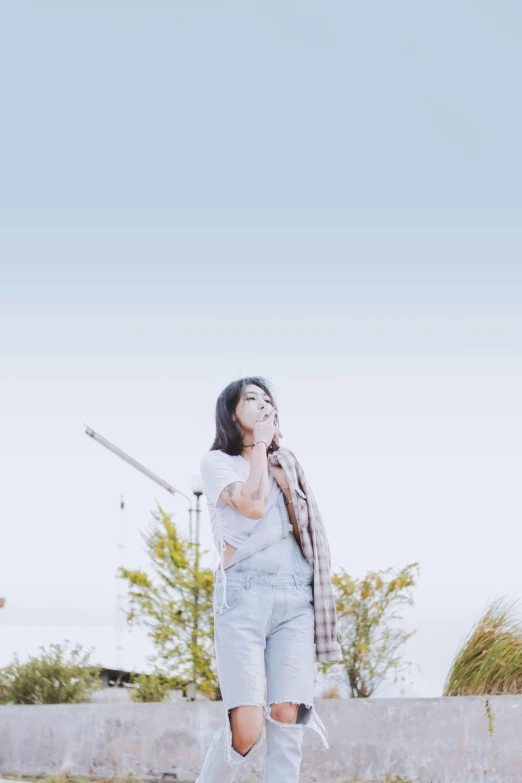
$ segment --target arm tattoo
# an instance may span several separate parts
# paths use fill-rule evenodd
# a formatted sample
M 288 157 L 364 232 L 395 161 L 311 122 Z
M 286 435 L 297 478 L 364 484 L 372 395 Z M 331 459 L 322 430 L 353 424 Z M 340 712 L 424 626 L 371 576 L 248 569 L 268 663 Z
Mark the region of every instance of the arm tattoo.
M 258 487 L 257 488 L 251 496 L 252 501 L 253 500 L 258 500 L 261 496 L 263 486 L 264 482 L 264 477 L 265 476 L 261 475 Z
M 235 490 L 236 484 L 238 482 L 233 482 L 226 487 L 227 492 L 230 503 L 236 511 L 237 510 L 238 510 L 237 504 L 235 502 L 233 498 L 234 488 Z

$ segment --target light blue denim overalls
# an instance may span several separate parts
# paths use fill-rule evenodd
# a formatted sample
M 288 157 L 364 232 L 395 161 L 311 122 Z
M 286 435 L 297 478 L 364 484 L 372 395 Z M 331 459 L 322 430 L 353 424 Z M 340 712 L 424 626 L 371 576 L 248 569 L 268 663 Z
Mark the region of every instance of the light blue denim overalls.
M 281 492 L 280 502 L 266 516 L 244 544 L 237 549 L 226 569 L 216 571 L 214 597 L 215 643 L 217 670 L 226 713 L 225 725 L 215 733 L 200 776 L 195 783 L 228 783 L 233 780 L 238 767 L 261 742 L 263 734 L 246 756 L 242 756 L 233 749 L 228 710 L 238 706 L 255 705 L 264 707 L 267 748 L 264 783 L 298 783 L 303 730 L 307 726 L 318 732 L 327 748 L 326 731 L 313 706 L 315 671 L 313 590 L 313 567 L 306 561 L 295 538 Z M 279 723 L 270 716 L 270 704 L 292 702 L 300 705 L 296 724 Z

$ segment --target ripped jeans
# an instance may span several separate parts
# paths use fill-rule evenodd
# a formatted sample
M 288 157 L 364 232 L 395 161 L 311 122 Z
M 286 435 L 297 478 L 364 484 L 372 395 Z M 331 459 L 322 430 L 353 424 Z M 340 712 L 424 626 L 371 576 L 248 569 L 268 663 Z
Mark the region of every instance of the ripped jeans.
M 233 749 L 228 711 L 237 706 L 256 705 L 264 708 L 264 732 L 267 742 L 265 780 L 269 783 L 293 783 L 298 781 L 303 733 L 305 726 L 318 732 L 327 748 L 326 731 L 313 706 L 315 674 L 313 587 L 313 569 L 305 559 L 289 525 L 288 534 L 275 543 L 234 564 L 233 559 L 226 569 L 226 607 L 223 603 L 223 580 L 220 571 L 216 573 L 214 596 L 215 644 L 218 677 L 227 717 L 224 726 L 214 736 L 199 781 L 203 783 L 222 783 L 233 780 L 237 766 L 246 759 Z M 299 705 L 296 724 L 279 723 L 270 715 L 270 705 L 291 702 Z

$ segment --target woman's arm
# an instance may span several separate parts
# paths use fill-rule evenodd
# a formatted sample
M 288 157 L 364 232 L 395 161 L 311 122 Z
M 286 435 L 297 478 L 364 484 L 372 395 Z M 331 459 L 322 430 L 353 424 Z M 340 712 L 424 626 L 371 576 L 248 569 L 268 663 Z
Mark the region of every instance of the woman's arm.
M 250 474 L 246 482 L 237 481 L 230 484 L 224 489 L 220 496 L 223 501 L 243 516 L 253 519 L 260 519 L 265 513 L 269 495 L 267 447 L 265 443 L 259 442 L 252 450 Z

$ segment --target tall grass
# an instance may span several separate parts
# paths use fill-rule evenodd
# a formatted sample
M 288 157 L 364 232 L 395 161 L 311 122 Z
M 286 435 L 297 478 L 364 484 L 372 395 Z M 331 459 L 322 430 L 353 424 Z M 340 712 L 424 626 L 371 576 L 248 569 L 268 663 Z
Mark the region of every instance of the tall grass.
M 516 601 L 507 602 L 503 597 L 493 602 L 472 630 L 454 659 L 444 687 L 444 696 L 469 695 L 477 695 L 522 694 L 522 625 L 515 615 Z

